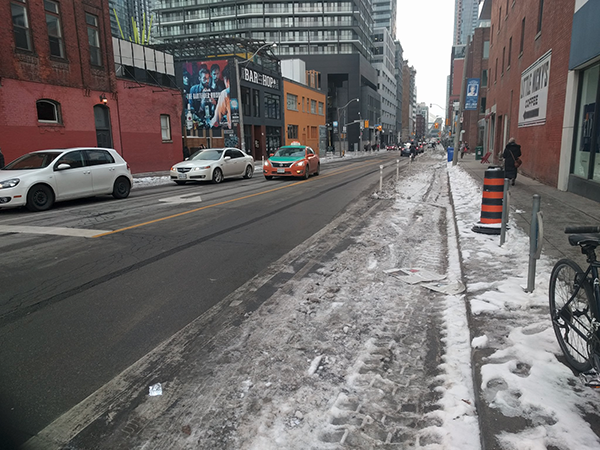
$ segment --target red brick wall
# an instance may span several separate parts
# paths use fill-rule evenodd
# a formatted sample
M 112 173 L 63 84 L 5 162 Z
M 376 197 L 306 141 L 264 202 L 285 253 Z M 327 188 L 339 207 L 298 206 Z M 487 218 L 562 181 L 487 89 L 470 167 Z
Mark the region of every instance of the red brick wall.
M 489 40 L 490 28 L 477 28 L 474 33 L 473 37 L 468 49 L 467 74 L 467 78 L 480 78 L 480 85 L 477 110 L 464 111 L 464 116 L 463 129 L 466 131 L 463 137 L 463 141 L 468 143 L 471 150 L 474 152 L 476 146 L 481 144 L 478 140 L 478 120 L 485 118 L 485 113 L 481 113 L 481 106 L 482 98 L 487 98 L 487 86 L 482 85 L 482 72 L 488 69 L 488 59 L 483 57 L 484 42 Z
M 541 33 L 537 33 L 539 1 L 525 1 L 509 2 L 508 15 L 506 9 L 506 1 L 494 2 L 492 6 L 492 17 L 493 33 L 490 51 L 490 63 L 492 67 L 488 93 L 488 107 L 496 104 L 496 117 L 504 122 L 509 121 L 506 139 L 512 136 L 522 146 L 523 156 L 522 172 L 553 187 L 557 184 L 567 77 L 572 21 L 574 10 L 574 0 L 555 0 L 544 2 L 542 26 Z M 546 119 L 546 123 L 543 125 L 518 128 L 518 120 L 521 73 L 549 50 L 552 50 Z M 495 139 L 496 154 L 501 150 L 504 142 L 503 129 L 497 128 Z M 523 17 L 526 21 L 523 52 L 519 54 L 521 38 L 521 26 Z M 507 63 L 509 48 L 509 40 L 512 35 L 512 51 L 510 68 Z M 498 67 L 497 82 L 494 82 L 495 62 L 498 58 Z M 504 73 L 502 73 L 502 55 L 505 47 Z M 502 6 L 502 17 L 498 16 Z

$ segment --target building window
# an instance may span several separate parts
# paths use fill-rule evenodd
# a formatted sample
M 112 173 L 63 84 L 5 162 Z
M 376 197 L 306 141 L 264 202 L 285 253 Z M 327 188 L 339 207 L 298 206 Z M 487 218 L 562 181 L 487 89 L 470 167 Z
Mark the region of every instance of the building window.
M 271 119 L 281 119 L 280 104 L 280 96 L 274 94 L 266 93 L 264 94 L 265 100 L 265 117 Z
M 60 22 L 59 7 L 57 3 L 48 0 L 44 0 L 44 5 L 46 12 L 46 21 L 49 39 L 50 53 L 53 56 L 61 58 L 65 58 L 64 47 Z
M 259 90 L 254 90 L 253 88 L 253 117 L 260 117 L 260 95 Z
M 287 109 L 290 110 L 294 111 L 298 111 L 297 105 L 297 101 L 298 97 L 295 95 L 287 93 Z
M 31 38 L 28 20 L 27 11 L 23 0 L 23 4 L 11 3 L 11 10 L 14 36 L 16 48 L 32 51 Z
M 305 112 L 305 97 L 302 97 L 302 112 Z
M 495 71 L 494 82 L 497 82 L 498 68 L 498 58 L 496 58 L 495 65 Z
M 480 100 L 480 112 L 481 114 L 485 114 L 486 108 L 486 97 L 481 97 Z
M 47 123 L 61 123 L 60 110 L 60 104 L 51 100 L 39 100 L 36 102 L 36 106 L 38 122 Z
M 317 112 L 317 102 L 315 100 L 311 100 L 310 107 L 311 112 L 312 114 L 316 114 Z
M 483 44 L 483 59 L 487 59 L 489 58 L 490 42 L 491 41 L 484 41 Z
M 288 139 L 298 139 L 298 126 L 296 125 L 288 125 L 288 129 L 287 133 L 288 135 Z
M 578 102 L 578 107 L 575 150 L 573 155 L 572 174 L 583 179 L 588 179 L 592 178 L 596 181 L 600 181 L 600 155 L 598 152 L 599 141 L 597 132 L 594 128 L 598 126 L 596 119 L 598 86 L 600 79 L 600 65 L 596 64 L 582 72 L 580 80 L 581 87 Z
M 503 47 L 502 54 L 501 71 L 502 74 L 504 74 L 505 63 L 505 59 L 506 47 Z
M 87 26 L 88 39 L 90 54 L 90 60 L 92 65 L 97 66 L 102 66 L 100 43 L 99 31 L 98 24 L 98 18 L 91 14 L 87 13 L 85 14 Z
M 520 55 L 522 55 L 524 47 L 525 28 L 526 20 L 524 17 L 522 20 L 521 32 L 520 49 L 520 51 L 519 49 Z
M 161 132 L 162 141 L 165 142 L 171 142 L 172 140 L 170 122 L 170 116 L 168 115 L 161 114 L 160 116 Z
M 242 88 L 243 110 L 244 117 L 245 116 L 250 116 L 251 114 L 251 93 L 249 88 L 243 87 Z
M 316 139 L 318 137 L 317 128 L 318 127 L 312 126 L 310 128 L 310 133 L 311 139 Z
M 484 69 L 483 71 L 482 69 L 481 80 L 481 86 L 483 87 L 487 87 L 488 81 L 488 70 Z
M 322 102 L 318 102 L 318 114 L 320 115 L 324 115 L 324 103 Z
M 509 69 L 511 65 L 512 44 L 512 35 L 509 40 L 508 60 L 507 65 L 507 69 Z
M 539 11 L 538 16 L 537 33 L 541 33 L 542 27 L 543 12 L 544 0 L 539 0 Z

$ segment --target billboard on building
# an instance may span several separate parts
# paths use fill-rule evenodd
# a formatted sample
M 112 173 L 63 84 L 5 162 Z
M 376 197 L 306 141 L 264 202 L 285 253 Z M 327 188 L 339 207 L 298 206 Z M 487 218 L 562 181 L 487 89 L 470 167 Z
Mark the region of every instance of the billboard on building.
M 465 110 L 477 110 L 478 98 L 480 79 L 478 78 L 468 78 L 467 81 L 467 89 L 465 99 Z
M 232 107 L 232 100 L 230 96 L 230 90 L 231 70 L 227 60 L 209 60 L 211 61 L 188 62 L 182 63 L 182 70 L 183 78 L 182 83 L 185 97 L 184 102 L 187 129 L 208 128 L 218 128 L 231 129 L 233 121 Z M 238 105 L 234 98 L 233 104 Z
M 546 124 L 546 118 L 551 57 L 551 50 L 541 57 L 522 73 L 521 80 L 520 98 L 519 107 L 518 126 L 522 127 Z

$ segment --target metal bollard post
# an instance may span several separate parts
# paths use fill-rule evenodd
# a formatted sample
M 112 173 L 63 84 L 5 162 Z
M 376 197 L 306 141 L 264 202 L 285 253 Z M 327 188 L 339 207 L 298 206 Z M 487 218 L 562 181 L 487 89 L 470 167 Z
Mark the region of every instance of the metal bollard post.
M 509 188 L 509 179 L 505 178 L 504 181 L 503 200 L 503 204 L 501 224 L 500 247 L 505 243 L 505 238 L 507 226 L 509 206 L 510 193 Z
M 399 178 L 399 164 L 400 160 L 397 159 L 396 162 L 396 182 L 398 182 Z
M 380 186 L 379 191 L 382 192 L 382 187 L 383 171 L 383 165 L 380 165 Z
M 530 231 L 530 249 L 529 260 L 528 279 L 526 291 L 530 293 L 534 291 L 535 287 L 535 282 L 536 260 L 539 259 L 541 253 L 543 238 L 543 221 L 540 207 L 541 197 L 537 194 L 533 194 L 533 200 L 532 217 Z

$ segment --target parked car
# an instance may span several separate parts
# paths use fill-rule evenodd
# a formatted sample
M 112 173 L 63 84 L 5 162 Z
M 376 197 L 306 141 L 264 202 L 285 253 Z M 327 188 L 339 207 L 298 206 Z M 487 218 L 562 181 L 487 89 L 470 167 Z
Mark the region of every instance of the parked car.
M 393 151 L 397 150 L 397 147 L 395 145 L 391 144 L 390 144 L 386 146 L 386 150 L 389 151 Z
M 294 141 L 293 145 L 282 146 L 265 161 L 263 168 L 264 175 L 267 180 L 271 180 L 274 176 L 281 177 L 301 177 L 307 179 L 312 174 L 319 175 L 320 169 L 320 161 L 318 155 L 309 147 Z
M 11 162 L 0 170 L 0 208 L 25 206 L 32 211 L 42 211 L 50 209 L 55 202 L 109 194 L 118 199 L 128 198 L 133 181 L 129 166 L 126 162 L 114 149 L 100 148 L 71 148 L 69 149 L 53 149 L 36 151 L 24 155 Z
M 170 168 L 170 179 L 181 186 L 188 181 L 211 181 L 218 184 L 226 178 L 235 177 L 242 177 L 248 179 L 252 177 L 254 173 L 254 160 L 251 156 L 236 148 L 211 148 L 197 151 L 184 161 L 176 164 Z

